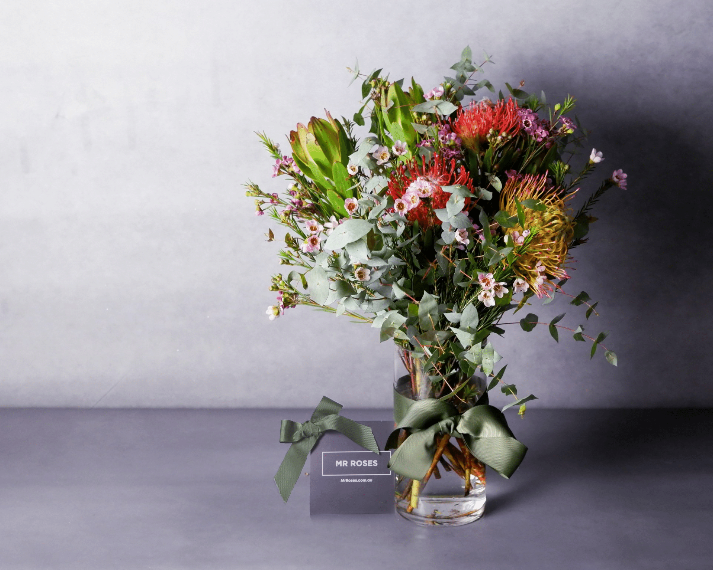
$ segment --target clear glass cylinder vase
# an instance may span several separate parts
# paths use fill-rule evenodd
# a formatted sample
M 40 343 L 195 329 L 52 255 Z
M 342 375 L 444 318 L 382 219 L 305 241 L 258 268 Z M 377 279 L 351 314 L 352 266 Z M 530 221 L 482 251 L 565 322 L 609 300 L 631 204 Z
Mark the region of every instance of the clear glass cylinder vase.
M 399 515 L 417 524 L 428 526 L 437 525 L 456 526 L 470 523 L 482 517 L 486 500 L 485 486 L 486 482 L 485 465 L 471 454 L 463 439 L 451 434 L 439 434 L 436 439 L 436 455 L 426 476 L 421 482 L 396 474 L 395 505 Z M 432 369 L 426 370 L 426 360 L 424 356 L 397 346 L 395 353 L 395 372 L 394 389 L 400 395 L 415 401 L 431 398 L 444 398 L 462 414 L 474 405 L 486 391 L 486 379 L 481 376 L 464 377 L 456 370 L 445 372 Z M 403 444 L 410 434 L 408 430 L 402 429 L 399 435 L 398 445 Z

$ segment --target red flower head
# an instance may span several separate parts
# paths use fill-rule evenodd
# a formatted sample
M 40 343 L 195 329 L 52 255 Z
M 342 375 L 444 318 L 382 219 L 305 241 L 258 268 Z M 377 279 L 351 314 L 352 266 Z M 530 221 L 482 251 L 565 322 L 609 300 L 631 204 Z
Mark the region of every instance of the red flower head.
M 469 173 L 463 166 L 457 167 L 455 159 L 448 161 L 441 156 L 436 154 L 428 165 L 423 159 L 421 163 L 416 159 L 406 164 L 402 164 L 391 173 L 387 192 L 394 200 L 403 199 L 405 194 L 407 199 L 415 194 L 419 196 L 418 204 L 408 210 L 406 217 L 410 222 L 418 221 L 420 226 L 425 229 L 434 225 L 442 225 L 433 210 L 445 208 L 451 194 L 443 191 L 442 186 L 462 185 L 473 191 L 473 183 Z M 468 197 L 465 202 L 466 210 L 477 201 Z
M 487 136 L 493 129 L 497 135 L 508 135 L 512 136 L 520 132 L 521 122 L 518 113 L 519 108 L 515 100 L 511 98 L 505 100 L 500 100 L 496 105 L 489 101 L 482 101 L 476 104 L 472 103 L 466 108 L 459 111 L 454 127 L 455 131 L 467 148 L 477 152 L 480 148 L 481 143 L 486 140 Z

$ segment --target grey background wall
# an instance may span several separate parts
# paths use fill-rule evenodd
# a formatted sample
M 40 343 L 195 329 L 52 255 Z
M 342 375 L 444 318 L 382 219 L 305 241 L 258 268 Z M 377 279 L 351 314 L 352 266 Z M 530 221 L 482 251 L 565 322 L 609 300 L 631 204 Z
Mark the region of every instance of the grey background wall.
M 250 178 L 268 188 L 283 189 L 252 131 L 263 130 L 278 140 L 298 122 L 323 112 L 351 116 L 360 98 L 345 69 L 358 57 L 362 68 L 383 67 L 395 78 L 414 75 L 427 89 L 438 83 L 467 43 L 494 56 L 487 75 L 496 86 L 526 80 L 526 88 L 545 91 L 552 101 L 569 93 L 579 98 L 578 116 L 592 132 L 591 145 L 605 152 L 601 176 L 621 167 L 629 174 L 629 190 L 610 193 L 600 206 L 589 244 L 576 251 L 575 293 L 583 289 L 600 302 L 601 316 L 591 328 L 611 330 L 609 342 L 621 361 L 615 369 L 567 337 L 556 346 L 544 329 L 527 335 L 516 327 L 496 344 L 513 381 L 541 398 L 535 405 L 575 407 L 713 405 L 710 341 L 712 261 L 710 252 L 712 42 L 713 4 L 706 1 L 447 2 L 332 2 L 137 1 L 67 2 L 4 1 L 0 11 L 0 406 L 313 406 L 324 393 L 348 406 L 390 406 L 392 347 L 379 344 L 375 331 L 302 308 L 270 323 L 264 310 L 275 298 L 268 290 L 270 274 L 279 271 L 275 246 L 264 241 L 269 221 L 257 217 L 240 184 Z M 539 312 L 546 315 L 567 311 L 561 300 Z

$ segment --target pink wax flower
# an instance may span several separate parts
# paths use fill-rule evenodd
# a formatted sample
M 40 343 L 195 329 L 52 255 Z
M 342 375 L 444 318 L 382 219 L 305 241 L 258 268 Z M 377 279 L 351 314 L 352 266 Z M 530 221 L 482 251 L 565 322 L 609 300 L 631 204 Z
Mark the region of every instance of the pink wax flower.
M 304 241 L 301 247 L 302 251 L 306 253 L 309 253 L 321 250 L 321 239 L 319 235 L 309 235 Z
M 614 171 L 611 178 L 614 183 L 622 189 L 627 189 L 627 176 L 622 169 L 619 169 Z

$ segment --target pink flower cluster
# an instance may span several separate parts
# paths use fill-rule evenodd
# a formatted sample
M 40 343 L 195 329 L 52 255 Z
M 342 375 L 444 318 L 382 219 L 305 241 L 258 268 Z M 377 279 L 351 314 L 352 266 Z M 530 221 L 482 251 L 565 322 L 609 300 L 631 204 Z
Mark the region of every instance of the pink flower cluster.
M 321 245 L 322 235 L 323 231 L 328 237 L 338 225 L 345 220 L 341 220 L 337 221 L 335 216 L 331 216 L 329 221 L 323 225 L 315 220 L 305 220 L 305 229 L 308 235 L 302 243 L 301 248 L 304 253 L 311 253 L 321 250 Z
M 627 174 L 624 173 L 622 169 L 619 169 L 614 171 L 611 178 L 614 183 L 622 189 L 627 189 Z
M 550 131 L 551 126 L 548 120 L 539 118 L 531 109 L 521 108 L 517 111 L 519 116 L 522 129 L 530 136 L 538 142 L 545 142 L 548 148 L 553 144 L 552 135 Z
M 297 174 L 303 174 L 297 166 L 292 158 L 288 156 L 284 156 L 280 159 L 276 160 L 276 161 L 273 167 L 273 171 L 272 178 L 279 176 L 280 174 L 289 172 Z
M 477 276 L 481 287 L 481 290 L 477 298 L 487 307 L 495 306 L 495 297 L 501 298 L 508 293 L 508 289 L 505 287 L 506 283 L 504 282 L 496 282 L 492 273 L 481 273 Z
M 424 95 L 426 100 L 439 99 L 444 95 L 444 89 L 440 84 L 433 89 Z
M 422 198 L 430 198 L 437 187 L 434 183 L 424 177 L 418 177 L 415 181 L 410 184 L 402 197 L 395 200 L 394 205 L 394 211 L 404 218 L 409 211 L 418 207 Z
M 448 123 L 442 125 L 438 133 L 438 138 L 441 145 L 440 152 L 444 158 L 448 160 L 453 159 L 459 159 L 463 157 L 462 148 L 462 139 L 453 131 Z

